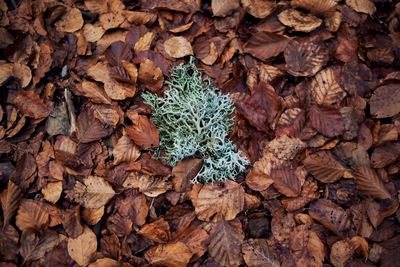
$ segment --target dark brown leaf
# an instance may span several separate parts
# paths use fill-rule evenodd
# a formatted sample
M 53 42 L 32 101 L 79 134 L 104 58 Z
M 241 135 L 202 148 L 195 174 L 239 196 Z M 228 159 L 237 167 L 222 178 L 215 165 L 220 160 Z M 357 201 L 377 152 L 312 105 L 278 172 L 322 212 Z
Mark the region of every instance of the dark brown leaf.
M 339 111 L 335 109 L 327 108 L 320 108 L 314 105 L 310 108 L 309 113 L 311 124 L 317 131 L 324 135 L 328 137 L 334 137 L 342 134 L 345 131 L 343 119 Z
M 304 160 L 304 164 L 307 170 L 317 179 L 322 182 L 327 183 L 332 183 L 336 181 L 342 177 L 346 169 L 341 163 L 336 160 L 330 152 L 321 151 L 310 155 Z
M 385 187 L 382 180 L 380 178 L 376 173 L 375 170 L 367 166 L 360 166 L 355 169 L 354 174 L 358 190 L 363 194 L 367 196 L 371 196 L 380 199 L 387 199 L 392 197 Z
M 88 143 L 99 140 L 109 135 L 113 132 L 113 128 L 108 125 L 103 125 L 99 120 L 95 118 L 94 113 L 86 109 L 81 111 L 81 112 L 77 119 L 77 137 L 80 142 L 84 143 Z
M 195 177 L 202 167 L 203 163 L 203 159 L 193 158 L 188 158 L 190 159 L 185 159 L 181 161 L 172 169 L 172 173 L 173 177 L 172 182 L 174 189 L 177 192 L 186 192 L 189 186 L 191 180 Z

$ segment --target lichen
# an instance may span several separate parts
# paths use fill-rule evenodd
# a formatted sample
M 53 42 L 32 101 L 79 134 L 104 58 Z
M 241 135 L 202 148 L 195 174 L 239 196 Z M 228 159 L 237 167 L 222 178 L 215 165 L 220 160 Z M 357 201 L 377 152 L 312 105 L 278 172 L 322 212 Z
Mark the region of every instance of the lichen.
M 170 80 L 166 82 L 169 87 L 163 97 L 147 92 L 143 94 L 143 98 L 153 110 L 151 118 L 159 130 L 160 136 L 160 146 L 157 150 L 157 155 L 173 166 L 183 159 L 189 157 L 198 157 L 203 159 L 203 166 L 192 182 L 196 183 L 202 181 L 206 183 L 235 178 L 249 163 L 247 159 L 240 155 L 235 145 L 227 137 L 232 127 L 234 106 L 230 96 L 222 94 L 208 77 L 204 77 L 195 64 L 193 56 L 187 64 L 182 64 L 172 68 Z

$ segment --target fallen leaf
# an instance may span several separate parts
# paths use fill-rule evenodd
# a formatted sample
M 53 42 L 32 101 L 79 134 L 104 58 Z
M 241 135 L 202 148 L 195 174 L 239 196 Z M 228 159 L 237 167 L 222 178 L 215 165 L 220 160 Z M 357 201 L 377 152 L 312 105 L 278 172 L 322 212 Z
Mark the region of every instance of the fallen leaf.
M 180 58 L 184 57 L 188 55 L 192 55 L 193 53 L 192 47 L 190 43 L 183 37 L 172 37 L 170 38 L 164 42 L 164 48 L 166 53 L 171 57 L 176 58 Z
M 365 13 L 371 15 L 376 11 L 376 8 L 372 0 L 346 0 L 346 5 L 350 6 L 353 9 L 358 12 Z
M 131 140 L 130 138 L 125 135 L 122 135 L 118 140 L 118 141 L 113 150 L 113 155 L 114 159 L 113 163 L 114 165 L 118 165 L 119 163 L 124 162 L 134 161 L 139 158 L 140 154 L 139 150 L 136 146 Z
M 306 173 L 303 168 L 294 168 L 294 166 L 287 166 L 285 167 L 281 167 L 272 169 L 271 173 L 271 177 L 274 181 L 273 186 L 281 193 L 288 197 L 296 197 L 300 194 L 302 186 L 305 180 Z
M 125 128 L 128 137 L 132 139 L 136 144 L 144 148 L 153 148 L 159 146 L 160 139 L 158 130 L 154 124 L 147 116 L 135 114 L 131 117 L 132 119 L 133 125 Z
M 177 192 L 182 192 L 180 193 L 186 192 L 189 187 L 190 181 L 195 177 L 202 167 L 203 163 L 203 159 L 193 158 L 189 158 L 181 161 L 172 169 L 172 173 L 173 177 L 172 182 L 174 189 Z
M 217 223 L 213 227 L 210 233 L 210 243 L 208 249 L 209 254 L 222 266 L 239 266 L 242 261 L 241 248 L 244 240 L 244 236 L 241 222 L 236 219 L 235 220 L 229 221 L 222 220 Z
M 155 266 L 181 267 L 187 266 L 193 254 L 188 247 L 181 242 L 174 242 L 176 243 L 162 244 L 153 247 L 146 251 L 144 256 L 149 263 Z M 176 256 L 179 255 L 179 257 Z
M 109 258 L 102 258 L 100 259 L 99 259 L 94 262 L 89 264 L 88 267 L 118 267 L 118 262 L 116 260 Z
M 82 110 L 77 119 L 77 133 L 76 133 L 78 140 L 82 143 L 88 143 L 99 140 L 109 135 L 113 132 L 113 128 L 108 125 L 103 125 L 94 115 L 92 111 L 88 110 Z
M 274 254 L 272 250 L 268 244 L 266 239 L 247 239 L 242 246 L 242 251 L 244 260 L 248 267 L 258 267 L 265 266 L 276 267 L 281 266 L 279 261 Z
M 244 47 L 244 52 L 248 53 L 257 58 L 264 61 L 272 57 L 278 56 L 282 52 L 284 51 L 290 40 L 286 36 L 273 33 L 263 32 L 259 32 L 252 35 L 249 40 Z
M 103 88 L 99 87 L 96 83 L 85 80 L 82 82 L 81 86 L 77 86 L 77 90 L 84 96 L 90 98 L 92 102 L 103 104 L 111 104 L 111 100 L 106 93 L 105 93 Z
M 279 21 L 286 26 L 293 27 L 294 31 L 306 32 L 310 32 L 314 30 L 319 27 L 322 23 L 322 20 L 315 16 L 309 14 L 305 14 L 295 9 L 287 9 L 280 13 L 278 16 Z
M 117 11 L 118 12 L 112 12 L 100 14 L 99 18 L 99 22 L 102 27 L 104 30 L 108 30 L 113 29 L 118 27 L 124 22 L 125 18 L 122 13 Z
M 304 126 L 305 122 L 305 115 L 303 110 L 299 108 L 291 108 L 293 109 L 288 109 L 283 112 L 280 117 L 277 124 L 276 134 L 279 138 L 279 136 L 287 135 L 295 137 L 299 136 Z
M 104 214 L 104 206 L 101 207 L 97 209 L 84 208 L 82 214 L 83 219 L 85 220 L 87 224 L 91 225 L 95 225 L 96 224 L 100 221 Z
M 97 240 L 96 236 L 90 228 L 86 226 L 82 234 L 76 238 L 68 238 L 68 252 L 72 259 L 81 266 L 84 266 L 91 262 L 92 258 L 97 250 Z
M 14 98 L 12 102 L 24 115 L 28 117 L 32 117 L 34 119 L 41 119 L 46 117 L 51 113 L 52 109 L 52 108 L 45 104 L 43 101 L 36 92 L 32 91 L 27 91 L 21 90 L 18 95 Z
M 205 221 L 211 221 L 215 222 L 221 220 L 231 220 L 235 218 L 237 214 L 243 210 L 244 204 L 244 191 L 242 187 L 238 184 L 232 181 L 228 181 L 219 183 L 211 184 L 207 184 L 203 186 L 198 195 L 197 200 L 193 203 L 198 219 Z
M 262 172 L 258 170 L 252 170 L 246 177 L 246 183 L 249 188 L 256 191 L 262 191 L 266 190 L 273 184 L 274 180 L 269 176 Z
M 292 0 L 290 4 L 292 5 L 290 6 L 301 8 L 309 11 L 314 14 L 323 14 L 330 13 L 337 5 L 337 1 L 335 0 Z
M 219 16 L 224 17 L 231 14 L 234 11 L 239 8 L 240 4 L 239 0 L 212 0 L 211 3 L 211 9 L 214 16 Z
M 324 183 L 332 183 L 343 177 L 344 173 L 348 170 L 338 161 L 337 161 L 329 151 L 319 151 L 319 152 L 308 155 L 304 161 L 305 167 L 315 178 Z
M 84 22 L 81 11 L 77 8 L 67 8 L 67 10 L 63 15 L 60 20 L 55 23 L 56 29 L 61 32 L 65 32 L 70 33 L 77 31 L 83 27 L 84 23 Z
M 356 185 L 357 183 L 357 189 L 363 194 L 367 196 L 371 196 L 375 198 L 382 199 L 387 199 L 392 197 L 385 187 L 382 180 L 379 177 L 374 170 L 367 166 L 360 166 L 355 168 L 354 174 Z
M 246 8 L 248 13 L 254 17 L 262 19 L 265 18 L 272 13 L 276 6 L 275 2 L 271 0 L 265 0 L 267 1 L 261 0 L 241 0 L 241 2 L 244 8 Z
M 45 254 L 50 251 L 61 242 L 58 234 L 54 231 L 46 231 L 43 235 L 39 236 L 31 229 L 27 229 L 22 232 L 21 239 L 21 244 L 20 253 L 26 262 L 32 261 L 36 261 L 44 257 Z
M 42 189 L 43 198 L 48 201 L 54 204 L 60 199 L 62 191 L 62 182 L 60 181 L 56 182 L 50 182 L 46 184 L 48 185 L 43 186 Z
M 344 126 L 344 122 L 339 110 L 330 108 L 320 108 L 315 105 L 310 108 L 309 113 L 311 124 L 317 131 L 324 135 L 328 137 L 334 137 L 342 134 L 345 130 Z
M 287 71 L 292 75 L 297 76 L 312 76 L 321 70 L 323 66 L 327 63 L 328 59 L 328 51 L 323 44 L 313 41 L 302 41 L 292 40 L 285 48 L 284 57 L 288 67 Z
M 131 172 L 123 184 L 123 187 L 128 188 L 137 188 L 141 192 L 147 196 L 152 197 L 156 197 L 168 191 L 172 186 L 170 182 L 166 179 L 162 177 L 155 178 L 145 174 L 141 174 L 133 172 Z
M 16 218 L 16 224 L 21 231 L 31 228 L 31 229 L 40 230 L 44 228 L 48 225 L 49 221 L 49 215 L 43 204 L 41 202 L 27 199 L 21 201 Z
M 400 100 L 400 94 L 398 89 L 398 85 L 394 84 L 389 84 L 387 85 L 381 86 L 376 89 L 370 99 L 370 110 L 371 114 L 377 118 L 381 118 L 392 117 L 400 112 L 400 107 L 398 104 Z
M 162 72 L 160 68 L 152 61 L 148 59 L 146 59 L 141 62 L 139 69 L 138 77 L 140 81 L 144 84 L 147 89 L 154 93 L 159 93 L 164 84 L 164 77 Z
M 324 106 L 335 106 L 340 105 L 341 101 L 346 97 L 346 93 L 341 87 L 337 81 L 335 75 L 334 68 L 328 68 L 323 70 L 322 70 L 316 75 L 311 83 L 311 94 L 317 104 Z
M 3 225 L 3 227 L 6 227 L 9 223 L 11 219 L 15 214 L 17 210 L 20 203 L 21 195 L 21 189 L 14 183 L 10 180 L 8 182 L 7 189 L 2 192 L 1 191 L 0 197 L 1 205 L 3 213 L 4 220 Z
M 19 80 L 22 88 L 24 88 L 28 86 L 32 79 L 32 76 L 31 69 L 27 66 L 23 64 L 15 63 L 14 62 L 12 72 L 12 76 Z
M 107 6 L 108 0 L 85 0 L 84 3 L 85 7 L 91 12 L 96 13 L 100 13 L 100 14 L 104 13 L 108 11 L 108 4 Z
M 101 26 L 93 25 L 95 24 L 86 23 L 83 27 L 83 34 L 87 42 L 95 42 L 99 41 L 102 37 L 104 35 L 105 31 Z
M 139 235 L 141 235 L 150 240 L 157 243 L 166 243 L 169 241 L 170 237 L 170 231 L 168 222 L 162 218 L 154 222 L 144 225 L 138 232 Z

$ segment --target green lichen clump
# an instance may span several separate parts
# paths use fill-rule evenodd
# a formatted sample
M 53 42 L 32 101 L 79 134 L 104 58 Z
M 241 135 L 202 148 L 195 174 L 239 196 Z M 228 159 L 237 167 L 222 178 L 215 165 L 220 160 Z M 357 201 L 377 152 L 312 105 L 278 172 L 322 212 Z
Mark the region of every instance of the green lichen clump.
M 150 93 L 144 93 L 143 98 L 152 108 L 154 112 L 151 118 L 159 130 L 160 136 L 160 146 L 157 152 L 169 165 L 174 166 L 183 159 L 189 157 L 203 158 L 203 166 L 192 182 L 196 183 L 202 181 L 207 183 L 229 179 L 233 179 L 244 170 L 249 161 L 240 155 L 235 146 L 227 137 L 233 125 L 232 115 L 234 108 L 232 100 L 229 96 L 221 94 L 208 77 L 202 78 L 202 74 L 194 64 L 194 58 L 191 58 L 188 64 L 176 66 L 172 70 L 170 81 L 166 82 L 169 86 L 163 98 Z

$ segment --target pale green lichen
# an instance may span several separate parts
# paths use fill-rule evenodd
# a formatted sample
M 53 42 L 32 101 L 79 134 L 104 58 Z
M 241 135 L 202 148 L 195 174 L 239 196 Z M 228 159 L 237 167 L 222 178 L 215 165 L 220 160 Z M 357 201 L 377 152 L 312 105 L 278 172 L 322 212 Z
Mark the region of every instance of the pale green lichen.
M 169 87 L 163 98 L 150 93 L 144 93 L 143 97 L 146 102 L 154 111 L 151 118 L 159 130 L 160 136 L 160 145 L 156 155 L 161 156 L 169 165 L 174 166 L 181 160 L 188 157 L 198 157 L 203 159 L 203 166 L 192 182 L 196 183 L 202 181 L 206 183 L 235 178 L 249 163 L 247 159 L 241 156 L 234 145 L 227 136 L 232 127 L 233 121 L 232 114 L 234 110 L 232 99 L 227 95 L 221 94 L 208 77 L 202 78 L 202 74 L 194 64 L 194 58 L 191 58 L 188 64 L 176 66 L 172 70 L 170 79 L 167 83 Z

